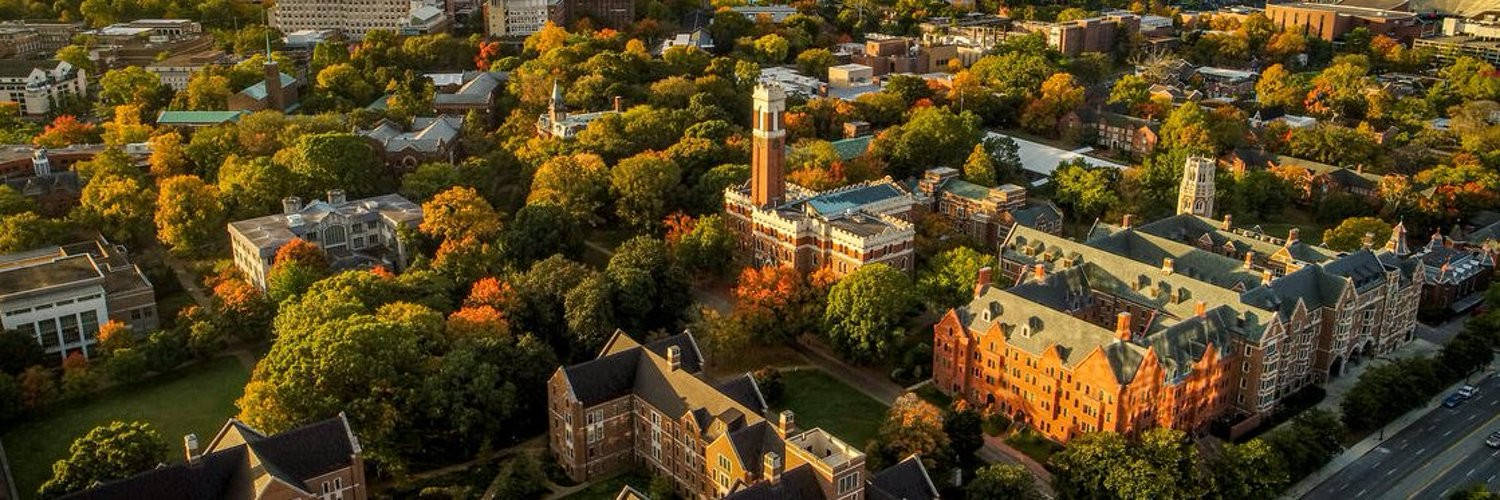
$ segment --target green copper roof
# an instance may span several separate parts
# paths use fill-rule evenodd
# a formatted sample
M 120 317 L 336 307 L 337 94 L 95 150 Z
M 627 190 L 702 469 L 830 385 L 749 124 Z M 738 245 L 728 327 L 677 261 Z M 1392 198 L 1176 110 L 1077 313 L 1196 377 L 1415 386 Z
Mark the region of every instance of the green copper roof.
M 188 111 L 175 110 L 160 112 L 156 122 L 161 125 L 186 124 L 216 124 L 237 121 L 244 114 L 240 111 Z
M 857 137 L 832 141 L 831 144 L 837 152 L 841 160 L 849 160 L 860 155 L 867 151 L 874 137 L 873 134 Z

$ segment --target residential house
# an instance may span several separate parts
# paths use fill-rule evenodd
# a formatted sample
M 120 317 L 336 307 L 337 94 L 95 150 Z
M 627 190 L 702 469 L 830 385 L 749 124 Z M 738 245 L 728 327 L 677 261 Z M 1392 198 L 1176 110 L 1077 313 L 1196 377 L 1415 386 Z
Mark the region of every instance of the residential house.
M 0 102 L 18 103 L 22 115 L 37 116 L 48 115 L 62 100 L 87 98 L 87 76 L 85 71 L 66 62 L 45 60 L 13 60 L 0 60 Z
M 1409 257 L 1421 263 L 1421 270 L 1425 275 L 1420 303 L 1420 313 L 1427 318 L 1440 319 L 1463 313 L 1481 304 L 1493 278 L 1496 257 L 1481 246 L 1456 245 L 1454 240 L 1447 239 L 1439 232 L 1435 232 L 1426 246 L 1421 247 Z M 1392 240 L 1406 238 L 1404 223 L 1398 223 L 1393 232 Z M 1404 246 L 1397 251 L 1405 251 Z
M 380 266 L 393 271 L 400 271 L 406 267 L 410 254 L 400 232 L 415 228 L 422 220 L 422 207 L 395 193 L 350 201 L 346 200 L 344 191 L 335 189 L 328 192 L 327 200 L 315 200 L 304 206 L 301 199 L 295 196 L 284 199 L 282 213 L 233 222 L 228 225 L 234 263 L 252 284 L 262 289 L 267 286 L 266 278 L 278 250 L 294 239 L 300 239 L 318 246 L 334 269 L 343 269 Z
M 195 498 L 231 498 L 265 500 L 283 499 L 360 500 L 368 499 L 368 483 L 365 476 L 362 447 L 342 412 L 335 417 L 276 434 L 267 435 L 236 419 L 230 419 L 206 445 L 201 446 L 197 434 L 184 436 L 186 462 L 166 465 L 126 478 L 97 485 L 63 498 L 83 500 L 136 499 L 148 497 Z
M 139 333 L 157 329 L 158 319 L 153 286 L 137 266 L 131 263 L 123 246 L 112 244 L 101 236 L 93 240 L 58 246 L 53 246 L 0 256 L 0 327 L 35 338 L 45 352 L 63 358 L 74 353 L 90 356 L 101 322 L 112 320 L 121 322 Z
M 671 37 L 664 39 L 661 44 L 657 49 L 656 54 L 659 55 L 673 47 L 692 47 L 709 53 L 713 52 L 715 45 L 714 41 L 707 30 L 703 28 L 697 29 L 683 33 L 678 33 Z

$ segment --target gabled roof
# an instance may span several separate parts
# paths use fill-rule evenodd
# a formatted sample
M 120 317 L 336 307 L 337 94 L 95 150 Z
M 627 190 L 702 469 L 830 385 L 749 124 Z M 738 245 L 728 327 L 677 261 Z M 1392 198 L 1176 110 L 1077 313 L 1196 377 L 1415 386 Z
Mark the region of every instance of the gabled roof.
M 705 430 L 714 418 L 731 425 L 730 430 L 738 429 L 743 424 L 752 424 L 763 420 L 760 409 L 747 406 L 726 394 L 697 374 L 701 371 L 701 355 L 691 334 L 687 332 L 653 341 L 643 345 L 621 332 L 617 332 L 606 345 L 598 358 L 560 369 L 577 399 L 586 407 L 634 394 L 674 419 L 691 413 Z M 672 346 L 681 349 L 681 369 L 672 369 L 665 355 Z
M 207 125 L 238 121 L 243 115 L 244 111 L 195 111 L 169 110 L 160 112 L 157 118 L 157 125 Z
M 825 498 L 816 472 L 811 465 L 805 464 L 784 472 L 776 481 L 760 481 L 733 491 L 724 497 L 724 500 L 819 500 Z
M 927 472 L 918 455 L 912 454 L 898 463 L 872 475 L 867 484 L 867 497 L 873 500 L 932 500 L 939 497 L 939 493 Z
M 266 99 L 268 95 L 266 88 L 265 82 L 262 80 L 240 91 L 239 93 L 256 100 Z M 292 87 L 297 82 L 296 78 L 285 73 L 279 73 L 280 84 L 283 89 Z

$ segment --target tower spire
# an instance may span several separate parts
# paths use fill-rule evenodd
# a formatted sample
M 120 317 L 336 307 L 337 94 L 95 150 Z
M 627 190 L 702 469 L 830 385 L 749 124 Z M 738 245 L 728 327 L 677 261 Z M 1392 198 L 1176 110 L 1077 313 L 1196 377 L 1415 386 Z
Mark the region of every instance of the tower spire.
M 1411 253 L 1407 244 L 1406 229 L 1403 221 L 1398 221 L 1398 224 L 1393 228 L 1391 236 L 1384 249 L 1398 256 L 1403 257 Z
M 1213 218 L 1215 190 L 1214 182 L 1215 168 L 1215 161 L 1212 157 L 1198 156 L 1189 156 L 1186 161 L 1179 189 L 1179 197 L 1176 214 L 1189 214 L 1207 218 Z

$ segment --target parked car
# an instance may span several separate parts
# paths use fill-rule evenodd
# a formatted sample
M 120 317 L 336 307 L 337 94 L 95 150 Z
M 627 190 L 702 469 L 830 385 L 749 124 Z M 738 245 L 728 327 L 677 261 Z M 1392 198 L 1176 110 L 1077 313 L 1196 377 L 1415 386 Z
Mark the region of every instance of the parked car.
M 1456 393 L 1448 395 L 1443 401 L 1442 405 L 1447 408 L 1453 408 L 1459 406 L 1463 402 L 1465 398 Z
M 1496 431 L 1489 434 L 1485 442 L 1486 445 L 1492 448 L 1500 448 L 1500 431 Z
M 1457 391 L 1457 395 L 1458 395 L 1464 399 L 1469 399 L 1475 396 L 1478 390 L 1477 387 L 1470 385 L 1464 385 Z

